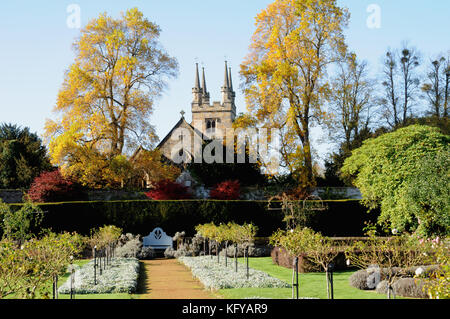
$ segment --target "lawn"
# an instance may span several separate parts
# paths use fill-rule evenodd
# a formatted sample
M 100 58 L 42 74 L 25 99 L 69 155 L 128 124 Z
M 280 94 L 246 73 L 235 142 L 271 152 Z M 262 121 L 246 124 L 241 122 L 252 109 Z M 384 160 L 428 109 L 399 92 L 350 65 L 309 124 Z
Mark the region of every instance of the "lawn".
M 379 294 L 373 291 L 366 291 L 360 290 L 349 285 L 348 279 L 354 271 L 343 271 L 333 273 L 334 291 L 334 299 L 384 299 L 387 297 L 383 294 Z M 217 292 L 225 298 L 232 299 L 240 299 L 257 297 L 264 298 L 283 299 L 292 298 L 292 288 L 237 288 L 235 289 L 221 289 Z M 326 280 L 324 273 L 299 273 L 299 293 L 300 297 L 305 297 L 327 299 Z M 274 277 L 290 283 L 292 279 L 292 270 L 290 269 L 273 264 L 271 257 L 249 258 L 249 265 L 251 268 L 263 271 Z M 243 264 L 244 259 L 239 257 L 239 262 Z

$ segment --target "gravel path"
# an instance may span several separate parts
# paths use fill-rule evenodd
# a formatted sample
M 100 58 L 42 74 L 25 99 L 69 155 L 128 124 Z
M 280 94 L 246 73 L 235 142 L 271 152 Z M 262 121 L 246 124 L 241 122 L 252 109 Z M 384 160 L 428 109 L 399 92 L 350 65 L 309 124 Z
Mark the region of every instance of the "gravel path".
M 145 283 L 145 287 L 140 287 L 143 289 L 143 293 L 140 297 L 143 299 L 213 299 L 217 297 L 209 291 L 205 290 L 201 283 L 192 277 L 190 270 L 175 259 L 156 259 L 152 260 L 141 260 L 145 267 L 145 273 L 144 277 Z

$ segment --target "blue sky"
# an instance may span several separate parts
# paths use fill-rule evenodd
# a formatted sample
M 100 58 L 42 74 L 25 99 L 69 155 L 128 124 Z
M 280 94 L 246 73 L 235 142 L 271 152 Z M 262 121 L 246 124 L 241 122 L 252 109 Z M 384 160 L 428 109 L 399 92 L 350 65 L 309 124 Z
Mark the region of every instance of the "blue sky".
M 161 43 L 171 55 L 178 59 L 181 70 L 177 79 L 170 81 L 169 87 L 158 102 L 151 121 L 155 126 L 161 140 L 177 121 L 181 110 L 187 111 L 186 118 L 190 119 L 191 90 L 194 80 L 195 62 L 203 63 L 206 71 L 208 89 L 212 100 L 220 100 L 220 89 L 223 79 L 223 64 L 226 57 L 233 70 L 233 79 L 236 89 L 240 81 L 238 74 L 239 65 L 247 53 L 254 27 L 254 17 L 273 0 L 230 0 L 226 1 L 206 0 L 155 0 L 139 1 L 73 0 L 69 1 L 53 0 L 27 1 L 19 0 L 0 2 L 0 122 L 7 122 L 30 127 L 32 131 L 42 134 L 46 118 L 56 118 L 52 111 L 65 71 L 73 61 L 72 43 L 79 34 L 79 29 L 72 29 L 67 26 L 67 5 L 78 4 L 81 10 L 81 25 L 103 12 L 116 17 L 128 8 L 138 7 L 147 17 L 162 28 Z M 421 51 L 426 59 L 433 55 L 450 50 L 450 0 L 421 1 L 417 0 L 338 0 L 338 4 L 349 9 L 351 16 L 349 28 L 345 31 L 350 49 L 356 52 L 359 58 L 367 60 L 373 74 L 380 73 L 380 59 L 388 47 L 399 47 L 402 41 L 407 40 Z M 368 28 L 366 21 L 370 14 L 367 9 L 370 4 L 376 4 L 381 10 L 381 28 Z M 245 105 L 242 93 L 237 90 L 237 112 L 245 112 Z M 322 158 L 331 148 L 326 142 L 317 147 Z

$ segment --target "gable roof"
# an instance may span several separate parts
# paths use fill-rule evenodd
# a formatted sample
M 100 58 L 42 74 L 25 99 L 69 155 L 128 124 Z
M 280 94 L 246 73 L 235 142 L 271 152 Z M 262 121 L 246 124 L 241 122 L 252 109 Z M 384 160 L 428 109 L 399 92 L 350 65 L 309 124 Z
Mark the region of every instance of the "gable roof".
M 164 145 L 171 136 L 173 132 L 184 124 L 189 130 L 191 130 L 197 135 L 204 141 L 210 140 L 209 139 L 209 138 L 205 136 L 197 129 L 187 122 L 183 116 L 174 126 L 164 138 L 156 147 L 155 149 L 159 149 L 162 145 Z M 142 151 L 146 151 L 146 149 L 141 146 L 139 146 L 131 156 L 130 159 L 131 161 L 135 159 L 136 156 Z M 173 161 L 162 154 L 161 154 L 163 161 L 171 163 L 173 163 Z
M 167 142 L 167 141 L 171 136 L 173 132 L 183 124 L 185 124 L 186 125 L 188 129 L 190 129 L 201 138 L 203 139 L 201 140 L 207 140 L 207 139 L 201 132 L 186 121 L 184 117 L 182 117 L 169 132 L 164 138 L 157 146 L 156 149 L 159 149 L 163 144 Z

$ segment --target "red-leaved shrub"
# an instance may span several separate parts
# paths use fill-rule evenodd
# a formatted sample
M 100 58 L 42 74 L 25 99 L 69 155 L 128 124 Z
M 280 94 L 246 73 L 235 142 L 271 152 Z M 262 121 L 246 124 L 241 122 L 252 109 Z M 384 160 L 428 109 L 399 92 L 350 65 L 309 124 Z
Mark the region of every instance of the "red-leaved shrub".
M 80 186 L 62 176 L 59 170 L 53 170 L 55 171 L 44 172 L 34 179 L 27 194 L 30 200 L 34 202 L 56 202 L 76 200 L 81 200 L 83 196 Z
M 188 187 L 172 181 L 170 180 L 162 180 L 157 182 L 155 188 L 144 194 L 151 199 L 156 200 L 171 200 L 184 199 L 188 199 L 192 198 L 188 191 Z
M 239 199 L 240 195 L 240 185 L 239 181 L 235 180 L 234 181 L 230 180 L 227 180 L 216 185 L 210 192 L 209 197 L 213 199 L 224 200 L 235 200 Z

